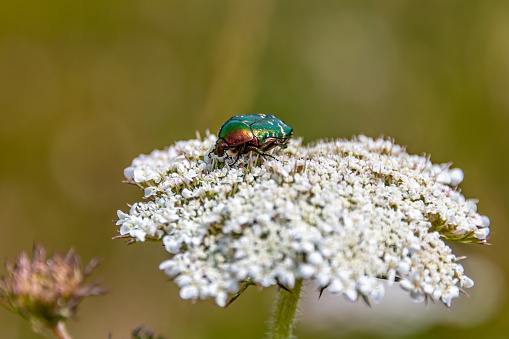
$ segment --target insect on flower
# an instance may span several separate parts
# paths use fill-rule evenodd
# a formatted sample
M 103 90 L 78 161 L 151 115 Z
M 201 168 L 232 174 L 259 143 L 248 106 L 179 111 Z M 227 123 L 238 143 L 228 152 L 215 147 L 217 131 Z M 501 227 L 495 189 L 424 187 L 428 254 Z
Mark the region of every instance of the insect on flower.
M 234 164 L 238 161 L 240 155 L 248 153 L 252 151 L 264 156 L 273 157 L 265 152 L 276 146 L 286 148 L 289 139 L 293 137 L 293 128 L 287 125 L 280 119 L 273 115 L 265 114 L 251 114 L 243 115 L 233 116 L 223 124 L 218 133 L 218 138 L 214 150 L 211 152 L 220 157 L 224 156 L 226 151 L 236 156 Z

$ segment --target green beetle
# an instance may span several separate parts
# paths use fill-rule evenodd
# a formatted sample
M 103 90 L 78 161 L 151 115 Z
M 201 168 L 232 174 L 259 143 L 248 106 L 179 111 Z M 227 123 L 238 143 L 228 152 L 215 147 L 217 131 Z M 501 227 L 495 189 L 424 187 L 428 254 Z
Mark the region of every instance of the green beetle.
M 242 115 L 234 116 L 224 123 L 218 133 L 218 138 L 213 153 L 220 157 L 224 156 L 226 150 L 230 150 L 232 153 L 237 155 L 236 162 L 242 154 L 246 154 L 252 151 L 265 156 L 270 156 L 266 152 L 276 146 L 286 147 L 289 139 L 293 137 L 293 128 L 287 125 L 280 119 L 273 115 L 265 114 L 250 114 L 248 115 Z

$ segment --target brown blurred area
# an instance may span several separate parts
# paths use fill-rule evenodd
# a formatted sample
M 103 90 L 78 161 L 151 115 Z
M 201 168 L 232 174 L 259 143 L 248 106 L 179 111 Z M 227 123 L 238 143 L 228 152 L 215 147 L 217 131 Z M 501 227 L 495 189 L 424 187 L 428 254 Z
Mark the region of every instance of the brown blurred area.
M 508 284 L 509 246 L 502 244 L 508 237 L 509 193 L 509 1 L 338 1 L 304 2 L 259 0 L 123 1 L 61 1 L 3 0 L 0 4 L 0 258 L 13 257 L 36 241 L 50 249 L 66 251 L 73 246 L 86 262 L 95 256 L 104 259 L 96 272 L 112 290 L 109 294 L 83 302 L 78 321 L 68 325 L 75 338 L 127 338 L 130 330 L 143 324 L 168 338 L 262 338 L 276 289 L 260 291 L 252 288 L 226 310 L 218 307 L 209 300 L 192 304 L 179 298 L 177 287 L 158 270 L 158 264 L 167 257 L 159 242 L 126 246 L 122 240 L 111 240 L 117 233 L 113 222 L 118 209 L 128 210 L 126 203 L 138 202 L 143 193 L 135 187 L 122 184 L 124 170 L 134 157 L 180 140 L 194 138 L 196 130 L 217 132 L 221 124 L 232 115 L 256 113 L 275 114 L 294 128 L 295 134 L 308 141 L 325 137 L 349 137 L 361 133 L 375 137 L 383 135 L 392 137 L 414 154 L 430 153 L 434 162 L 452 162 L 466 173 L 461 187 L 466 197 L 479 199 L 479 212 L 491 217 L 491 246 L 455 245 L 456 254 L 481 258 L 501 271 L 497 284 Z M 503 285 L 498 290 L 498 304 L 483 321 L 460 326 L 439 324 L 405 334 L 404 338 L 507 338 L 509 331 L 509 305 Z M 307 322 L 298 326 L 298 338 L 379 338 L 381 333 L 344 333 L 341 325 L 326 331 Z M 0 338 L 37 338 L 21 318 L 0 309 Z M 475 287 L 469 290 L 470 298 L 462 297 L 461 308 L 469 308 L 469 300 L 482 300 Z M 376 307 L 364 316 L 371 317 L 384 310 Z

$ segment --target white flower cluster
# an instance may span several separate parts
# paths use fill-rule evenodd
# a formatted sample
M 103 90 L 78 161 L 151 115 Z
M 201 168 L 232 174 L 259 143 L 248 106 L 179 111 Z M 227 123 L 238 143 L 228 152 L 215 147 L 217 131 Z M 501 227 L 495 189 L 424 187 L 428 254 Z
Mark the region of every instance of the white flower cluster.
M 473 286 L 473 281 L 464 274 L 463 268 L 444 240 L 485 243 L 489 232 L 489 219 L 476 213 L 476 201 L 465 199 L 455 187 L 464 179 L 461 169 L 449 169 L 449 165 L 434 165 L 425 157 L 410 155 L 392 141 L 359 136 L 352 140 L 319 141 L 303 147 L 300 140 L 292 140 L 286 149 L 275 149 L 272 154 L 278 160 L 253 154 L 242 156 L 235 167 L 219 166 L 220 160 L 208 156 L 216 141 L 216 136 L 207 134 L 206 138 L 178 142 L 164 150 L 157 150 L 148 155 L 140 155 L 125 172 L 128 182 L 143 187 L 147 201 L 134 204 L 128 213 L 118 211 L 120 235 L 144 242 L 147 238 L 161 239 L 171 258 L 161 263 L 159 267 L 179 285 L 181 298 L 193 299 L 213 297 L 218 305 L 224 306 L 230 293 L 237 293 L 243 283 L 248 282 L 266 287 L 277 284 L 292 288 L 297 279 L 314 279 L 324 289 L 343 294 L 350 300 L 364 299 L 376 302 L 384 296 L 383 280 L 397 282 L 418 302 L 430 297 L 449 306 L 453 298 L 458 297 L 461 289 Z

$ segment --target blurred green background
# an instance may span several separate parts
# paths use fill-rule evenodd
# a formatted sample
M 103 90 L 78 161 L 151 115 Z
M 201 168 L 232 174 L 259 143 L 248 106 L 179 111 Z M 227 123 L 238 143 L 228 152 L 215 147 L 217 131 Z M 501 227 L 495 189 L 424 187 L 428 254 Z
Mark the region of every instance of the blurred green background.
M 167 256 L 159 243 L 127 245 L 121 240 L 109 240 L 116 235 L 116 211 L 140 200 L 143 192 L 122 183 L 123 171 L 138 154 L 165 147 L 177 140 L 195 138 L 195 130 L 216 132 L 231 115 L 257 113 L 277 114 L 307 141 L 324 137 L 350 137 L 356 134 L 391 136 L 413 154 L 431 153 L 433 162 L 451 162 L 464 170 L 465 180 L 461 186 L 466 197 L 480 199 L 478 211 L 491 217 L 493 246 L 455 245 L 456 254 L 469 256 L 464 266 L 477 285 L 453 304 L 452 311 L 428 323 L 424 319 L 445 308 L 418 304 L 419 314 L 399 338 L 509 338 L 509 305 L 505 291 L 509 272 L 509 247 L 502 242 L 508 238 L 509 92 L 509 1 L 384 1 L 227 1 L 93 0 L 57 1 L 5 0 L 0 3 L 0 188 L 0 258 L 16 256 L 20 250 L 30 250 L 34 240 L 53 250 L 77 249 L 85 262 L 96 256 L 104 259 L 94 275 L 112 289 L 108 295 L 84 301 L 77 322 L 68 323 L 74 338 L 127 338 L 130 329 L 143 324 L 168 338 L 262 338 L 276 289 L 250 289 L 228 309 L 220 309 L 209 300 L 193 304 L 178 297 L 178 290 L 157 267 Z M 352 319 L 350 309 L 359 307 L 336 298 L 340 308 L 316 318 L 313 307 L 303 304 L 298 338 L 377 338 L 388 334 L 386 328 L 408 323 L 411 313 L 385 321 L 379 332 L 361 326 L 387 313 L 391 306 L 377 305 Z M 0 309 L 0 338 L 38 338 L 21 318 Z M 398 305 L 399 310 L 413 303 L 407 295 Z M 457 313 L 463 321 L 442 321 Z M 307 298 L 315 300 L 316 295 L 311 289 Z

